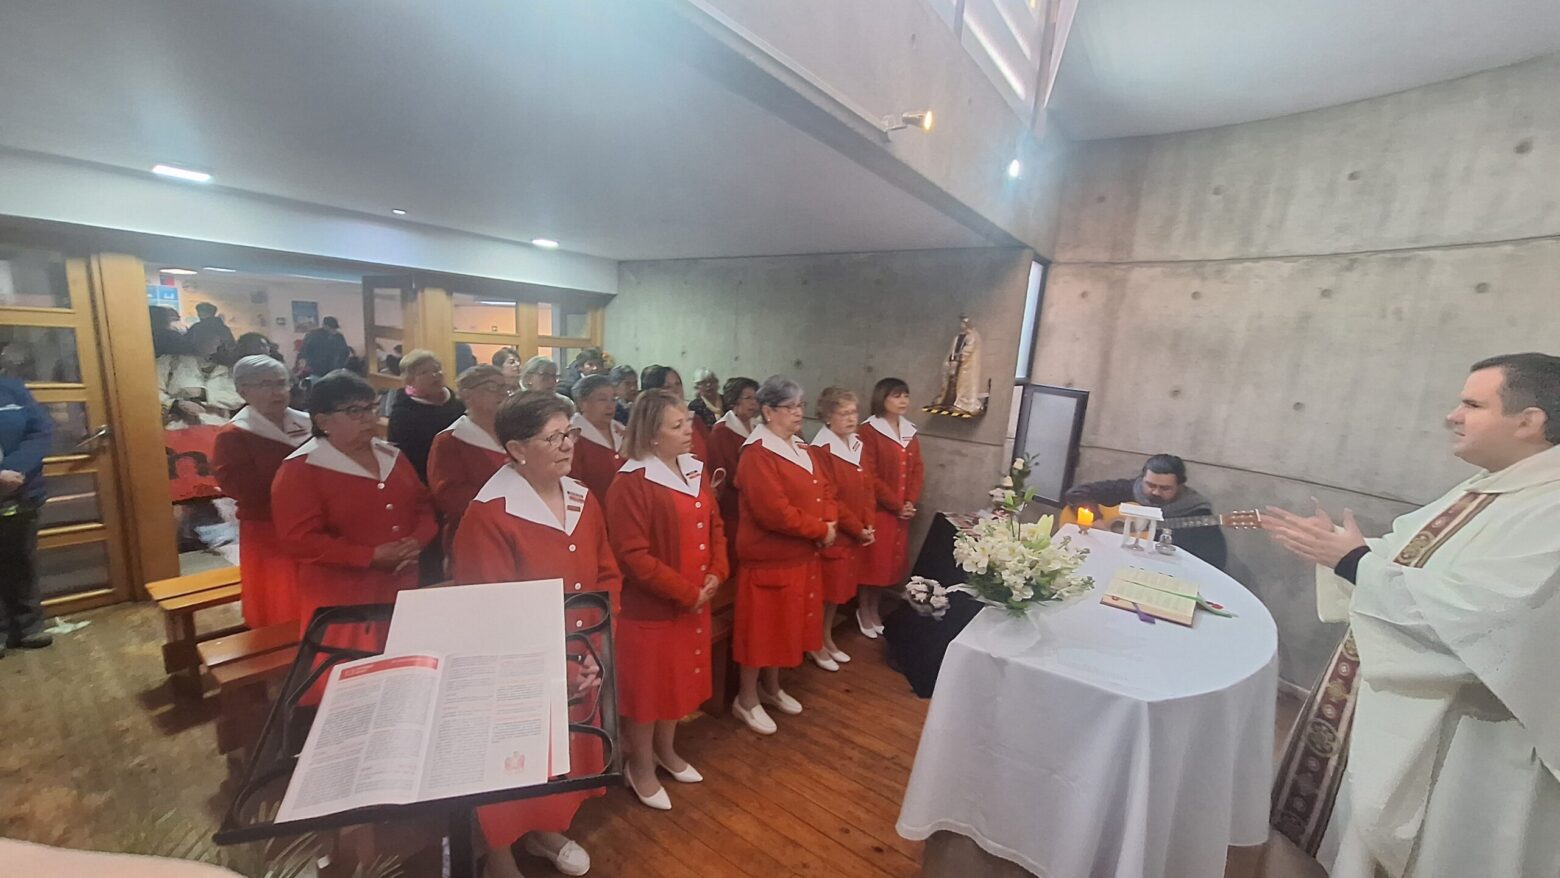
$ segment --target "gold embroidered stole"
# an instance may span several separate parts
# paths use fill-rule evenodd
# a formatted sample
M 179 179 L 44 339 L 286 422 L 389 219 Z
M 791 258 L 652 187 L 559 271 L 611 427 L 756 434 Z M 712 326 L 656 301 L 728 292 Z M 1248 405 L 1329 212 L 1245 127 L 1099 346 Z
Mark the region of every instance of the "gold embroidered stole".
M 1303 705 L 1280 762 L 1271 797 L 1270 824 L 1308 854 L 1315 856 L 1326 830 L 1348 760 L 1348 746 L 1356 700 L 1359 659 L 1351 631 L 1346 631 L 1327 667 Z M 1494 501 L 1498 494 L 1466 493 L 1430 521 L 1401 548 L 1392 562 L 1405 567 L 1422 568 L 1440 547 Z

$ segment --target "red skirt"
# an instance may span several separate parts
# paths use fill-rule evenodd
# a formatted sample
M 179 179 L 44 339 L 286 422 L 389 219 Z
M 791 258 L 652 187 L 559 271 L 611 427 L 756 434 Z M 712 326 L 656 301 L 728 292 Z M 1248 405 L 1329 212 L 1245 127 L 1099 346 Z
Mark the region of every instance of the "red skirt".
M 861 548 L 860 579 L 862 585 L 891 587 L 902 585 L 908 578 L 908 539 L 910 522 L 899 519 L 896 515 L 877 508 L 874 519 L 875 538 L 873 544 Z
M 693 712 L 711 696 L 711 658 L 710 611 L 707 606 L 700 611 L 683 614 L 671 620 L 653 621 L 621 619 L 615 628 L 616 666 L 619 707 L 623 715 L 636 721 L 677 720 Z
M 299 628 L 301 637 L 306 633 L 315 611 L 320 607 L 393 603 L 397 592 L 417 586 L 417 573 L 415 569 L 398 574 L 375 570 L 363 570 L 300 563 L 298 571 Z M 389 628 L 388 621 L 353 624 L 339 624 L 332 626 L 324 640 L 324 645 L 353 649 L 375 654 L 382 652 Z M 319 704 L 328 678 L 326 673 L 300 700 L 301 705 Z
M 605 789 L 599 788 L 477 807 L 476 816 L 490 848 L 509 847 L 528 832 L 539 831 L 563 833 L 568 830 L 578 809 L 587 799 L 605 796 Z M 599 739 L 589 735 L 570 733 L 570 770 L 566 777 L 583 777 L 598 774 L 606 767 L 605 752 Z M 576 722 L 587 722 L 597 706 L 596 694 L 585 695 L 584 703 L 570 706 L 570 720 Z M 596 614 L 577 610 L 566 613 L 566 630 L 573 631 L 577 621 L 589 626 L 599 621 Z M 581 651 L 571 642 L 565 649 L 576 655 Z M 622 622 L 614 624 L 614 639 L 618 636 Z
M 787 565 L 747 563 L 738 569 L 733 635 L 733 658 L 740 664 L 751 667 L 794 667 L 801 663 L 803 653 L 822 649 L 821 611 L 823 602 L 821 564 L 815 552 L 799 563 Z
M 282 550 L 272 522 L 239 520 L 240 571 L 242 584 L 242 614 L 246 625 L 252 630 L 287 622 L 296 622 L 300 616 L 297 577 L 297 563 Z
M 828 604 L 843 605 L 855 597 L 860 583 L 863 554 L 866 548 L 854 543 L 849 537 L 842 534 L 836 539 L 846 544 L 837 556 L 831 557 L 833 552 L 822 557 L 823 601 Z

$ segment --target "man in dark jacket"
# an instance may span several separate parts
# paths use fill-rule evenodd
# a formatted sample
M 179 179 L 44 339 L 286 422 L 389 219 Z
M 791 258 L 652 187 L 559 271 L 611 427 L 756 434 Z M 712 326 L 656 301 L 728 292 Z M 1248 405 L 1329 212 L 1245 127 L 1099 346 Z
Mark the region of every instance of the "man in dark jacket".
M 51 448 L 52 420 L 19 379 L 0 376 L 0 628 L 6 637 L 0 653 L 9 648 L 41 648 L 52 644 L 52 638 L 44 632 L 36 564 L 39 512 L 45 498 L 42 461 Z
M 1069 506 L 1114 506 L 1123 503 L 1133 503 L 1160 508 L 1165 520 L 1214 514 L 1212 504 L 1199 493 L 1186 485 L 1187 475 L 1184 460 L 1172 454 L 1156 454 L 1148 459 L 1137 478 L 1099 481 L 1073 487 L 1064 495 L 1063 502 Z M 1173 529 L 1174 543 L 1221 570 L 1227 561 L 1227 546 L 1222 532 L 1216 527 Z
M 333 316 L 326 316 L 322 322 L 322 326 L 307 333 L 304 338 L 299 353 L 300 357 L 305 361 L 312 376 L 318 378 L 338 369 L 345 367 L 350 354 L 349 346 L 341 333 L 338 320 Z

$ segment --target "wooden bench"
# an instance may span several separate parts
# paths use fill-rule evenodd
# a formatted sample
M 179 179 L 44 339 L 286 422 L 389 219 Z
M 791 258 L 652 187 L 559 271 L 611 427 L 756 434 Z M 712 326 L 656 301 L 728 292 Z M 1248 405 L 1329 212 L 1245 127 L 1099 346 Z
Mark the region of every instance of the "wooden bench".
M 176 690 L 197 696 L 201 693 L 200 664 L 197 645 L 207 640 L 234 634 L 244 630 L 242 624 L 202 633 L 195 626 L 195 614 L 199 611 L 235 602 L 241 599 L 240 571 L 238 567 L 225 567 L 147 583 L 147 592 L 163 612 L 165 625 L 164 666 Z
M 196 646 L 200 661 L 216 686 L 219 712 L 216 728 L 219 753 L 227 753 L 248 748 L 257 738 L 269 711 L 274 687 L 281 682 L 296 656 L 299 637 L 297 622 L 288 622 L 207 640 Z

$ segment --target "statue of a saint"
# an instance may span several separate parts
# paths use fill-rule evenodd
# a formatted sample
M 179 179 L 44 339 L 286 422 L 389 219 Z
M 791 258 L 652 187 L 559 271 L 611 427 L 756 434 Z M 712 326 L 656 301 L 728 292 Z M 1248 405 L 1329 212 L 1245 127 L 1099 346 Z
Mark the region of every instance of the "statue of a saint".
M 953 340 L 944 367 L 944 381 L 941 393 L 932 406 L 925 407 L 928 412 L 973 418 L 984 413 L 984 406 L 980 394 L 980 335 L 971 325 L 969 317 L 960 315 L 960 330 Z

